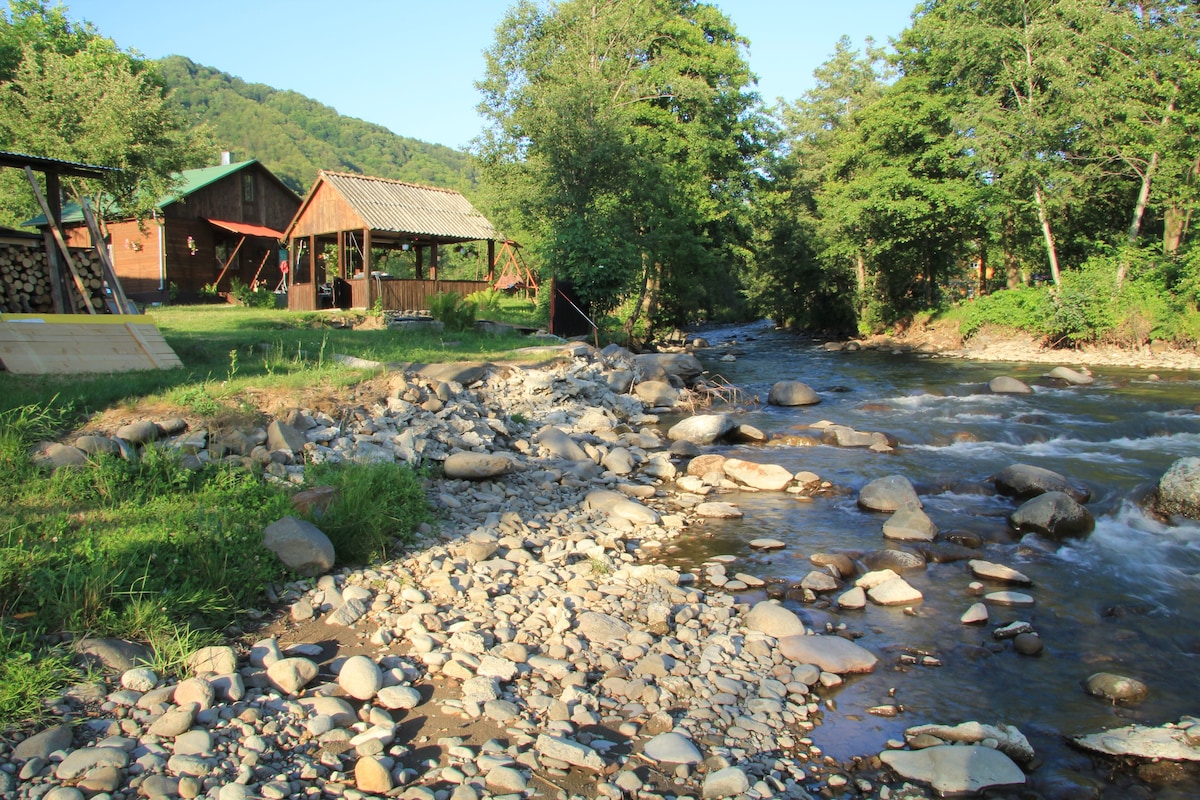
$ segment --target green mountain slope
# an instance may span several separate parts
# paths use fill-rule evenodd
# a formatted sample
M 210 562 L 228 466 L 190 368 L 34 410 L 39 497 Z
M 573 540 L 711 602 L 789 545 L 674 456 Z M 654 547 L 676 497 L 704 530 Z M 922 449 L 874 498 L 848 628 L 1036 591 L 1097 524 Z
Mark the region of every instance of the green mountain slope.
M 451 148 L 397 135 L 382 126 L 338 114 L 336 110 L 292 91 L 280 91 L 262 84 L 249 83 L 181 56 L 171 56 L 157 62 L 173 100 L 181 106 L 189 119 L 210 124 L 221 147 L 233 152 L 236 159 L 257 158 L 291 188 L 302 194 L 314 182 L 318 169 L 358 173 L 471 192 L 477 177 L 471 156 Z

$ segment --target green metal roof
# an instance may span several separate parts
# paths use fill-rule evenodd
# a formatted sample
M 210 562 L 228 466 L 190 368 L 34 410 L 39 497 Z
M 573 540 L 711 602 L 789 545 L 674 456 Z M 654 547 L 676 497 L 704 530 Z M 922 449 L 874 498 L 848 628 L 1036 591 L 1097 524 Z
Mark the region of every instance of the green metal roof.
M 252 159 L 238 163 L 185 170 L 174 175 L 179 182 L 178 186 L 172 193 L 162 196 L 155 205 L 160 209 L 186 197 L 205 187 L 241 170 L 257 161 Z M 63 203 L 62 212 L 62 223 L 82 222 L 84 218 L 81 206 L 76 202 Z M 39 227 L 45 225 L 47 221 L 44 214 L 21 223 L 25 227 Z

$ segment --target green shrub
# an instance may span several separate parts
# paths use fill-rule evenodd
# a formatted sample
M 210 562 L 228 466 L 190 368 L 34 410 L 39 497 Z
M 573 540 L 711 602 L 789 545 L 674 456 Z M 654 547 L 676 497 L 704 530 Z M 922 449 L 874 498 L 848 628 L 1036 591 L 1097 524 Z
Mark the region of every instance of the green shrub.
M 443 292 L 429 297 L 428 302 L 433 318 L 442 322 L 448 332 L 461 332 L 473 329 L 476 321 L 477 306 L 472 302 L 465 300 L 458 295 L 450 292 Z
M 337 488 L 336 499 L 313 521 L 332 541 L 339 563 L 354 565 L 366 564 L 383 557 L 398 544 L 411 542 L 419 525 L 432 519 L 421 476 L 408 466 L 392 463 L 362 464 L 343 463 L 334 465 L 324 464 L 312 465 L 307 470 L 307 477 L 311 485 L 328 485 Z
M 965 341 L 985 326 L 990 325 L 1021 331 L 1037 336 L 1048 334 L 1048 321 L 1053 311 L 1053 302 L 1050 290 L 1043 288 L 1022 287 L 1015 289 L 1010 289 L 979 297 L 958 306 L 946 317 L 959 320 L 960 334 Z
M 263 288 L 251 288 L 237 278 L 233 278 L 230 284 L 230 292 L 241 305 L 256 308 L 275 308 L 275 294 Z
M 493 316 L 501 312 L 501 302 L 504 297 L 502 292 L 494 288 L 490 288 L 472 293 L 465 298 L 466 301 L 474 304 L 478 313 Z

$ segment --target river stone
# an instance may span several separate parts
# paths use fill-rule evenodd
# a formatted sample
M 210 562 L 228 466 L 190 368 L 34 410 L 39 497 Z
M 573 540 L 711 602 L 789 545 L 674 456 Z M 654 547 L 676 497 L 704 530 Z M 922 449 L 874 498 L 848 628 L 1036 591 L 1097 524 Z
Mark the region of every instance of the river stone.
M 1100 672 L 1089 676 L 1084 683 L 1084 687 L 1088 694 L 1109 700 L 1114 703 L 1133 704 L 1142 702 L 1148 694 L 1149 690 L 1148 686 L 1140 680 L 1112 673 Z
M 586 451 L 565 431 L 560 428 L 550 426 L 541 430 L 536 437 L 536 441 L 548 450 L 554 457 L 576 462 L 591 461 Z
M 376 696 L 377 702 L 386 708 L 396 710 L 407 710 L 417 707 L 421 702 L 421 693 L 416 689 L 409 686 L 387 686 L 380 689 Z
M 500 765 L 492 768 L 485 775 L 485 786 L 497 796 L 518 796 L 523 794 L 528 787 L 527 781 L 523 773 L 514 767 Z
M 860 490 L 857 501 L 859 506 L 870 511 L 894 512 L 902 508 L 912 507 L 921 508 L 922 504 L 910 481 L 902 475 L 890 475 L 871 481 Z
M 71 725 L 62 724 L 50 727 L 16 744 L 11 754 L 13 759 L 18 762 L 28 760 L 32 758 L 39 758 L 44 761 L 49 760 L 51 754 L 59 750 L 67 750 L 72 745 L 73 736 Z
M 196 675 L 203 675 L 211 673 L 220 675 L 234 673 L 237 669 L 237 659 L 235 651 L 229 645 L 207 646 L 196 650 L 188 659 L 189 670 Z
M 864 565 L 871 571 L 879 571 L 908 572 L 926 569 L 927 563 L 925 557 L 919 553 L 896 549 L 883 549 L 865 553 L 861 558 Z
M 1035 605 L 1035 600 L 1032 596 L 1025 593 L 1010 591 L 999 591 L 989 593 L 983 596 L 984 601 L 995 605 L 1014 607 L 1030 607 Z
M 545 734 L 539 734 L 534 746 L 538 754 L 597 772 L 604 771 L 605 763 L 601 757 L 593 748 L 575 741 L 561 737 Z
M 635 525 L 650 525 L 657 524 L 660 520 L 659 514 L 648 507 L 617 492 L 606 490 L 593 490 L 586 495 L 583 506 L 588 509 L 603 511 L 614 517 L 627 520 Z
M 689 738 L 677 732 L 672 731 L 657 735 L 645 743 L 643 753 L 647 758 L 657 763 L 678 764 L 684 764 L 688 765 L 700 763 L 703 759 L 701 752 Z
M 155 655 L 150 648 L 142 644 L 119 639 L 107 638 L 99 639 L 85 638 L 77 641 L 74 646 L 74 652 L 79 659 L 87 663 L 98 664 L 106 668 L 123 673 L 138 666 L 152 663 Z
M 988 387 L 991 392 L 997 394 L 1030 394 L 1033 392 L 1032 388 L 1025 383 L 1009 376 L 999 376 L 994 378 L 988 383 Z
M 321 530 L 309 522 L 288 516 L 268 525 L 264 532 L 263 546 L 277 555 L 283 564 L 303 577 L 313 577 L 327 572 L 334 565 L 335 555 L 333 544 Z
M 665 381 L 649 380 L 637 384 L 634 388 L 634 394 L 650 407 L 672 407 L 678 402 L 680 394 L 678 390 Z
M 291 425 L 279 420 L 274 420 L 267 427 L 267 446 L 270 451 L 285 451 L 294 454 L 302 453 L 307 443 L 307 439 L 304 433 Z
M 1002 582 L 1027 586 L 1032 584 L 1031 580 L 1021 572 L 1006 566 L 978 559 L 968 560 L 968 569 L 977 577 Z
M 971 745 L 941 745 L 914 751 L 898 750 L 881 752 L 878 758 L 904 778 L 928 784 L 943 795 L 977 793 L 992 787 L 1025 784 L 1025 774 L 1006 754 L 985 746 Z
M 354 768 L 355 784 L 357 789 L 370 795 L 385 795 L 394 788 L 394 783 L 389 769 L 377 756 L 365 756 L 359 758 Z
M 677 423 L 668 430 L 668 438 L 674 441 L 686 441 L 699 445 L 710 444 L 726 435 L 733 430 L 735 424 L 732 418 L 726 414 L 709 414 L 692 416 Z
M 633 355 L 632 361 L 635 368 L 644 378 L 650 378 L 663 373 L 676 376 L 688 386 L 705 371 L 702 364 L 694 355 L 683 353 L 649 353 Z
M 767 551 L 785 549 L 786 543 L 780 540 L 771 538 L 759 538 L 750 541 L 748 546 L 754 549 Z
M 1028 739 L 1017 727 L 1001 723 L 997 724 L 989 724 L 976 721 L 968 721 L 956 725 L 928 724 L 914 726 L 906 729 L 905 736 L 910 743 L 923 736 L 935 737 L 942 742 L 973 744 L 988 743 L 1019 763 L 1031 763 L 1036 754 Z
M 713 519 L 735 519 L 744 517 L 744 513 L 736 504 L 728 502 L 723 502 L 711 501 L 698 504 L 693 509 L 694 513 L 699 517 Z
M 176 685 L 173 696 L 173 702 L 180 706 L 195 704 L 201 711 L 212 707 L 216 697 L 216 692 L 211 682 L 205 678 L 199 677 L 194 677 L 183 680 Z
M 768 491 L 781 491 L 791 484 L 793 477 L 792 472 L 779 465 L 767 464 L 760 464 L 736 458 L 726 458 L 723 467 L 726 476 L 738 482 L 756 489 Z
M 790 636 L 801 636 L 805 634 L 805 627 L 799 616 L 790 610 L 773 601 L 765 600 L 754 605 L 744 618 L 743 624 L 748 630 L 762 633 L 777 639 Z
M 1095 378 L 1091 375 L 1067 367 L 1059 366 L 1047 373 L 1047 377 L 1058 380 L 1061 380 L 1073 385 L 1093 385 Z
M 986 624 L 989 618 L 989 613 L 986 604 L 980 602 L 976 602 L 970 606 L 966 612 L 960 618 L 960 623 L 968 625 Z
M 1040 655 L 1044 649 L 1044 643 L 1039 635 L 1033 632 L 1022 632 L 1013 638 L 1014 650 L 1021 655 L 1032 656 Z
M 1084 503 L 1090 499 L 1090 491 L 1085 488 L 1074 485 L 1064 476 L 1056 472 L 1039 467 L 1025 464 L 1015 464 L 1006 468 L 996 475 L 993 480 L 998 493 L 1024 500 L 1049 492 L 1064 492 L 1077 502 Z
M 1016 531 L 1032 531 L 1055 539 L 1086 536 L 1094 529 L 1095 523 L 1091 513 L 1083 506 L 1063 492 L 1047 492 L 1025 502 L 1009 516 L 1009 522 Z
M 1113 756 L 1132 756 L 1143 759 L 1162 759 L 1174 761 L 1200 761 L 1200 749 L 1193 744 L 1193 739 L 1187 735 L 1191 731 L 1185 731 L 1181 725 L 1168 724 L 1157 728 L 1134 725 L 1073 738 L 1074 743 L 1086 749 Z
M 628 393 L 634 384 L 636 375 L 630 370 L 624 369 L 615 369 L 608 371 L 605 375 L 605 385 L 614 393 L 619 395 Z
M 199 705 L 195 703 L 188 704 L 171 708 L 150 725 L 148 732 L 152 735 L 164 738 L 174 738 L 189 730 L 194 722 L 196 715 L 199 710 Z
M 903 578 L 897 577 L 867 589 L 867 594 L 871 601 L 883 606 L 906 605 L 922 601 L 923 597 L 922 593 L 906 582 Z
M 363 655 L 355 655 L 346 660 L 338 674 L 338 685 L 352 697 L 361 700 L 371 700 L 383 686 L 383 673 L 377 664 L 371 659 Z
M 463 451 L 450 454 L 443 462 L 443 470 L 447 478 L 469 480 L 487 480 L 508 474 L 513 471 L 515 464 L 508 456 L 496 454 L 487 454 Z
M 821 399 L 817 393 L 807 385 L 799 381 L 790 380 L 775 382 L 769 391 L 767 404 L 788 407 L 805 406 L 819 403 Z
M 300 657 L 289 657 L 276 662 L 267 668 L 267 676 L 269 681 L 282 692 L 289 695 L 297 694 L 316 677 L 319 671 L 318 665 L 306 658 Z
M 616 475 L 627 475 L 635 469 L 637 461 L 632 452 L 624 447 L 615 447 L 602 458 L 601 465 L 604 469 Z
M 1154 500 L 1154 510 L 1164 516 L 1178 516 L 1190 519 L 1200 519 L 1200 458 L 1190 457 L 1176 460 L 1159 481 Z
M 853 560 L 848 555 L 841 553 L 816 553 L 809 556 L 810 563 L 826 568 L 832 568 L 836 573 L 838 577 L 845 579 L 853 576 L 857 570 Z
M 315 696 L 300 698 L 297 702 L 312 716 L 328 716 L 336 727 L 349 727 L 359 720 L 354 709 L 347 700 L 339 697 Z
M 883 534 L 885 538 L 903 541 L 931 541 L 936 537 L 937 527 L 920 508 L 907 507 L 898 509 L 883 525 Z
M 122 769 L 128 765 L 129 755 L 125 750 L 118 747 L 105 746 L 79 748 L 70 752 L 57 766 L 54 773 L 56 778 L 61 781 L 73 781 L 81 777 L 93 768 L 107 766 Z
M 77 438 L 74 442 L 74 447 L 88 455 L 116 455 L 120 453 L 120 448 L 114 440 L 106 436 L 84 435 Z
M 575 629 L 577 633 L 591 641 L 602 643 L 624 642 L 632 631 L 632 627 L 624 621 L 610 615 L 597 612 L 583 612 L 577 619 Z
M 727 457 L 719 454 L 703 454 L 692 458 L 688 463 L 686 470 L 687 475 L 704 478 L 703 477 L 712 473 L 719 473 L 724 474 L 724 463 Z
M 747 793 L 750 788 L 749 778 L 741 768 L 734 766 L 730 766 L 711 772 L 705 777 L 702 789 L 702 797 L 706 800 L 718 800 L 719 798 L 734 797 Z
M 840 608 L 851 610 L 858 610 L 866 607 L 867 601 L 865 590 L 861 587 L 856 586 L 845 592 L 837 598 L 837 603 Z
M 834 635 L 799 635 L 780 638 L 778 644 L 779 652 L 785 658 L 798 663 L 815 665 L 823 671 L 840 675 L 855 673 L 868 673 L 873 671 L 878 661 L 877 657 L 867 649 L 843 637 Z
M 87 453 L 76 447 L 55 442 L 43 442 L 34 447 L 30 455 L 31 461 L 38 467 L 53 470 L 64 467 L 81 466 L 88 463 Z
M 128 442 L 139 445 L 154 441 L 159 437 L 159 427 L 154 423 L 147 420 L 142 420 L 122 426 L 115 431 L 115 436 Z
M 136 667 L 124 672 L 120 679 L 120 685 L 124 688 L 143 693 L 151 690 L 157 685 L 159 678 L 153 670 L 147 667 Z

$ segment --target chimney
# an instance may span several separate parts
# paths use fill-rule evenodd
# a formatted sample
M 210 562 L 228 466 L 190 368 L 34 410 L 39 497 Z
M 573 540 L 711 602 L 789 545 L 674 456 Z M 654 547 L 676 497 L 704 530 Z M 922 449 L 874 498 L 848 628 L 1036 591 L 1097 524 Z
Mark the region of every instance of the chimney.
M 232 151 L 221 151 L 220 165 L 224 166 L 232 164 Z

